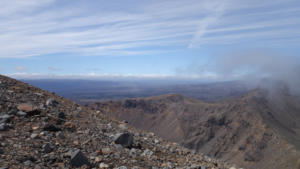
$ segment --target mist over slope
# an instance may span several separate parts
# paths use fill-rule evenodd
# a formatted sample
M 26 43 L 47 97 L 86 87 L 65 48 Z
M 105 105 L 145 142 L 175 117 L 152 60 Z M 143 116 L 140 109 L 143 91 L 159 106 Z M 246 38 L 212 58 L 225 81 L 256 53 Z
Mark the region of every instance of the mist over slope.
M 250 86 L 257 87 L 262 87 L 269 90 L 271 91 L 269 92 L 276 91 L 279 83 L 280 83 L 289 89 L 291 93 L 289 94 L 295 94 L 300 95 L 300 61 L 299 57 L 295 56 L 284 55 L 277 53 L 260 49 L 255 50 L 248 50 L 236 52 L 229 53 L 226 55 L 217 59 L 216 65 L 217 69 L 216 68 L 217 72 L 221 77 L 226 78 L 240 79 Z

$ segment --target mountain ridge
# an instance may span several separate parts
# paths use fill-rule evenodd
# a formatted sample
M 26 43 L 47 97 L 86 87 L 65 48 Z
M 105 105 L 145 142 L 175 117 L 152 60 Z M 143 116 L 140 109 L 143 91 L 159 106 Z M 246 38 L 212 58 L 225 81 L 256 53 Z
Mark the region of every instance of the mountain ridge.
M 268 90 L 257 89 L 243 95 L 221 100 L 221 101 L 206 103 L 199 100 L 175 94 L 171 94 L 144 98 L 128 99 L 123 101 L 107 102 L 101 102 L 89 105 L 91 107 L 119 120 L 126 120 L 133 126 L 153 132 L 166 139 L 177 142 L 185 147 L 196 150 L 199 152 L 237 164 L 242 167 L 271 169 L 276 167 L 290 169 L 299 169 L 300 165 L 299 145 L 300 141 L 299 124 L 300 122 L 299 117 L 300 107 L 295 103 L 298 103 L 293 96 L 283 93 L 278 93 L 281 95 L 271 95 Z M 277 97 L 284 98 L 279 105 Z

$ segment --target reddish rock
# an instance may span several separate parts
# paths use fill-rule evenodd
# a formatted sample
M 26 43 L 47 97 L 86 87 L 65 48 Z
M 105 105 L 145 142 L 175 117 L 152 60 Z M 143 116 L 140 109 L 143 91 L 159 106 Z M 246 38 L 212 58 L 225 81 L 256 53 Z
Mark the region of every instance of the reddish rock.
M 21 111 L 26 112 L 30 112 L 34 110 L 34 107 L 30 104 L 22 103 L 24 104 L 19 104 L 17 107 L 18 110 Z

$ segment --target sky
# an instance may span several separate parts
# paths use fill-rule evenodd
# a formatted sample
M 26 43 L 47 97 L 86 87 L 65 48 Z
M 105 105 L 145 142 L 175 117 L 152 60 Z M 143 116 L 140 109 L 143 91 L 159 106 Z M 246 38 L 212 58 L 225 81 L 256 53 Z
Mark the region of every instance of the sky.
M 0 73 L 11 77 L 32 78 L 69 78 L 132 77 L 157 77 L 161 78 L 170 77 L 213 79 L 225 77 L 224 71 L 228 71 L 228 66 L 237 67 L 242 61 L 252 57 L 256 59 L 250 61 L 248 65 L 243 62 L 244 67 L 230 70 L 230 77 L 236 76 L 259 69 L 263 70 L 264 64 L 257 64 L 261 58 L 267 58 L 262 63 L 271 63 L 275 60 L 279 68 L 282 60 L 290 60 L 284 64 L 299 62 L 300 46 L 300 0 L 294 0 L 157 0 L 25 0 L 0 0 Z

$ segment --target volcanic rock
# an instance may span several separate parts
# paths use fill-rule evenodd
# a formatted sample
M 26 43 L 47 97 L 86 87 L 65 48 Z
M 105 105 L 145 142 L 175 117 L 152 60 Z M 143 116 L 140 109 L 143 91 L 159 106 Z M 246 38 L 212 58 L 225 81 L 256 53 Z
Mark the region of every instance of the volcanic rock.
M 11 120 L 13 116 L 7 114 L 3 114 L 5 115 L 0 116 L 0 123 L 9 123 Z
M 52 124 L 48 124 L 44 126 L 43 130 L 45 131 L 49 131 L 54 132 L 61 131 L 61 128 L 58 127 Z
M 34 133 L 32 134 L 31 134 L 30 138 L 34 139 L 38 137 L 38 134 Z
M 49 98 L 46 102 L 46 106 L 54 106 L 54 107 L 59 103 L 53 98 Z
M 28 114 L 22 111 L 18 111 L 17 114 L 19 116 L 26 116 Z
M 45 153 L 49 153 L 53 151 L 53 147 L 48 143 L 44 145 L 43 146 L 43 152 Z
M 5 123 L 1 123 L 0 126 L 0 131 L 7 131 L 9 128 L 9 126 Z
M 29 112 L 34 110 L 34 107 L 30 104 L 22 103 L 24 104 L 19 104 L 17 107 L 18 110 L 21 111 L 25 112 Z
M 116 144 L 120 144 L 121 145 L 125 148 L 131 148 L 133 144 L 133 134 L 129 133 L 123 133 L 118 135 L 117 134 L 115 141 Z
M 76 167 L 80 167 L 84 165 L 90 166 L 90 163 L 88 159 L 80 150 L 77 150 L 73 152 L 71 157 L 71 161 L 70 162 L 72 166 Z
M 31 116 L 40 114 L 40 110 L 39 110 L 35 107 L 32 105 L 31 104 L 23 103 L 24 104 L 19 104 L 17 107 L 18 110 L 22 112 L 24 112 L 27 114 L 25 115 Z
M 103 163 L 100 163 L 99 167 L 102 168 L 109 168 L 109 165 L 106 164 L 102 162 Z

